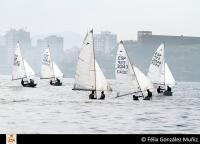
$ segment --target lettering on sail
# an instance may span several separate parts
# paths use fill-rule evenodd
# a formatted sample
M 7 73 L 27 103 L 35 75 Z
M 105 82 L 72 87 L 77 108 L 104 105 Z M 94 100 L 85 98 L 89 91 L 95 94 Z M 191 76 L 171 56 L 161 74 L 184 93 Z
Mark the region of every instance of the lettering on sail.
M 151 63 L 157 67 L 161 67 L 160 66 L 162 62 L 161 61 L 161 55 L 162 57 L 161 53 L 156 52 L 154 55 Z
M 117 59 L 117 73 L 126 74 L 128 73 L 128 64 L 126 64 L 126 59 L 128 59 L 124 56 L 118 56 Z
M 43 56 L 42 63 L 45 65 L 50 65 L 50 58 L 48 53 L 45 53 Z
M 14 57 L 14 65 L 16 66 L 20 66 L 20 61 L 18 61 L 18 55 L 15 54 Z

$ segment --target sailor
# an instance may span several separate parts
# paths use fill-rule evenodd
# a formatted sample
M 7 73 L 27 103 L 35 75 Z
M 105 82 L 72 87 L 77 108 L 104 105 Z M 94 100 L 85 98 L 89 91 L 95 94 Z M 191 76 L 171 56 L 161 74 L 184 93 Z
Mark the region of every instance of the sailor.
M 167 91 L 170 92 L 171 92 L 171 87 L 169 86 L 167 86 Z
M 162 93 L 164 89 L 163 89 L 159 86 L 157 89 L 157 93 Z
M 57 77 L 56 79 L 56 83 L 60 84 L 60 81 Z
M 22 86 L 24 86 L 24 82 L 22 78 L 21 82 Z
M 104 90 L 103 92 L 102 90 L 100 100 L 104 100 L 105 98 Z
M 50 85 L 53 85 L 53 81 L 51 79 L 50 81 Z
M 89 94 L 89 99 L 95 99 L 94 93 L 94 89 L 90 95 Z
M 30 79 L 30 84 L 34 84 L 34 80 L 32 79 Z
M 138 96 L 133 95 L 133 100 L 139 100 Z
M 147 91 L 147 96 L 142 100 L 151 100 L 152 98 L 152 93 L 148 88 Z

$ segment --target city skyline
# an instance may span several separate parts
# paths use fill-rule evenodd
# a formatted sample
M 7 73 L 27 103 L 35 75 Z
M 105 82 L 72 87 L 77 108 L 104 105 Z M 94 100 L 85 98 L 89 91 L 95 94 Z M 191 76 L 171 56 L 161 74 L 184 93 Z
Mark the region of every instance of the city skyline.
M 65 31 L 70 31 L 81 34 L 81 36 L 84 36 L 86 32 L 93 28 L 95 33 L 100 33 L 102 29 L 103 31 L 108 29 L 118 35 L 119 39 L 136 39 L 137 35 L 137 31 L 144 30 L 150 30 L 154 32 L 154 34 L 175 35 L 200 36 L 200 32 L 198 28 L 200 24 L 198 17 L 200 10 L 198 6 L 200 3 L 198 0 L 187 1 L 179 0 L 153 0 L 149 1 L 143 0 L 103 0 L 99 1 L 89 0 L 84 1 L 78 0 L 70 1 L 72 0 L 60 0 L 58 1 L 54 0 L 48 1 L 50 0 L 18 0 L 14 1 L 8 0 L 0 0 L 0 13 L 1 21 L 0 34 L 11 28 L 24 28 L 29 31 L 34 35 L 45 35 L 49 33 L 59 33 Z

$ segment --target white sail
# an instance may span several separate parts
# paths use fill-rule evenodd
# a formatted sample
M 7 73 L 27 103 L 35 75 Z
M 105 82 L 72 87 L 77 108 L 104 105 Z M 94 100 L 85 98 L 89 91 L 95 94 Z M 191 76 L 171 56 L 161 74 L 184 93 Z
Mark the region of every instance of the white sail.
M 163 84 L 164 84 L 164 73 L 163 69 L 164 65 L 164 44 L 162 43 L 159 47 L 154 54 L 152 59 L 151 62 L 149 69 L 148 76 L 152 82 L 152 83 Z
M 104 75 L 97 62 L 96 60 L 95 62 L 96 76 L 96 90 L 101 91 L 103 91 L 110 90 L 110 86 L 107 81 Z
M 16 48 L 14 54 L 14 60 L 12 74 L 12 80 L 22 79 L 27 78 L 34 78 L 32 77 L 36 74 L 35 73 L 31 67 L 30 66 L 25 59 L 22 58 L 20 49 L 19 42 L 18 42 L 16 46 Z
M 140 85 L 139 84 L 135 73 L 133 68 L 131 64 L 128 56 L 125 50 L 122 42 L 121 41 L 118 47 L 116 58 L 115 71 L 116 80 L 118 85 L 117 87 L 119 88 L 117 90 L 120 94 L 121 95 L 136 92 L 141 91 Z
M 53 62 L 53 66 L 54 76 L 56 78 L 62 78 L 63 76 L 63 74 L 59 68 L 56 64 L 57 63 Z
M 93 31 L 90 31 L 86 36 L 83 42 L 82 48 L 80 51 L 79 58 L 78 56 L 78 61 L 76 69 L 75 77 L 74 88 L 72 89 L 77 90 L 95 90 L 96 88 L 95 63 L 94 45 L 93 44 Z
M 165 63 L 165 85 L 169 85 L 171 87 L 175 86 L 175 80 L 169 68 L 167 63 Z
M 17 43 L 16 48 L 14 52 L 14 59 L 12 73 L 12 80 L 14 80 L 21 79 L 26 77 L 24 66 L 23 58 L 22 58 L 20 49 L 19 44 L 20 43 Z
M 153 91 L 153 84 L 152 84 L 150 79 L 138 68 L 135 66 L 134 65 L 134 70 L 136 74 L 138 82 L 140 86 L 142 91 L 145 92 L 146 92 L 147 89 L 151 89 L 149 90 Z
M 44 79 L 54 78 L 53 66 L 50 54 L 50 49 L 48 48 L 46 48 L 43 53 L 42 58 L 41 74 L 41 78 Z
M 168 85 L 172 87 L 175 85 L 175 80 L 167 64 L 164 59 L 164 43 L 162 43 L 154 54 L 154 55 L 151 62 L 149 70 L 148 75 L 152 82 L 153 83 L 159 85 L 163 85 L 167 86 Z
M 26 78 L 33 78 L 35 76 L 35 72 L 34 71 L 30 66 L 25 59 L 23 59 L 24 63 L 24 67 L 26 76 Z
M 54 61 L 53 63 L 52 61 L 49 47 L 45 49 L 42 57 L 42 61 L 41 74 L 41 79 L 48 79 L 55 78 L 59 78 L 63 77 L 63 74 L 59 68 Z

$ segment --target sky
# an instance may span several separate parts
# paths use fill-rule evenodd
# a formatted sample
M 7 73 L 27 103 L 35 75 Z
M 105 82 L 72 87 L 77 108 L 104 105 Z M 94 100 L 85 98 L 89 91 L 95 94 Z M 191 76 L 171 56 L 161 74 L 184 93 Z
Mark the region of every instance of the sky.
M 104 30 L 108 30 L 118 35 L 118 39 L 126 40 L 127 39 L 137 39 L 137 31 L 142 30 L 148 30 L 153 31 L 153 34 L 176 35 L 200 36 L 200 1 L 198 0 L 0 0 L 0 33 L 4 33 L 11 28 L 17 28 L 15 29 L 23 28 L 31 32 L 31 35 L 42 35 L 50 33 L 60 33 L 64 31 L 70 31 L 80 33 L 83 37 L 87 31 L 93 28 L 95 33 L 98 33 Z

